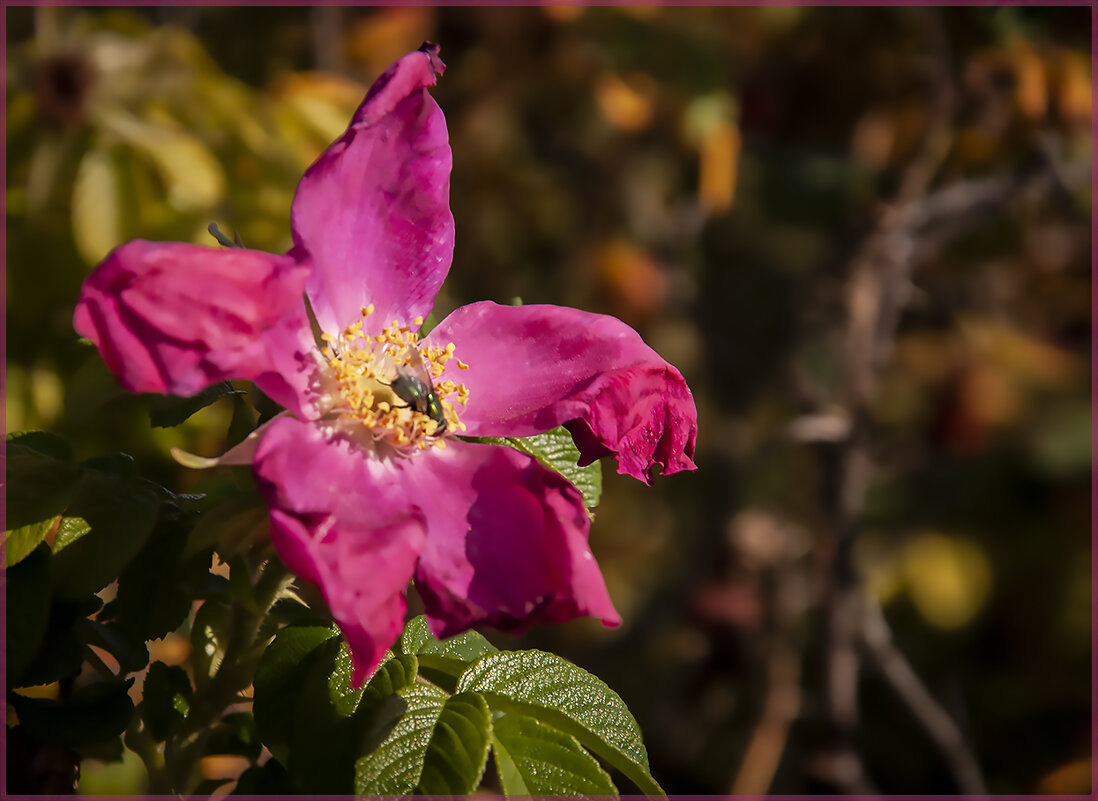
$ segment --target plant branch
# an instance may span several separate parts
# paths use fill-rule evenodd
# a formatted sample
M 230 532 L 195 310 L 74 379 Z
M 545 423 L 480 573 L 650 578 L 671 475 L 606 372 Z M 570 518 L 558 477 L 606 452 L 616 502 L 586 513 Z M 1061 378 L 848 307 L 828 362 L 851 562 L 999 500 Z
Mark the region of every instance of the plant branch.
M 863 604 L 861 639 L 867 653 L 897 695 L 911 711 L 930 737 L 946 762 L 961 793 L 967 795 L 985 795 L 987 788 L 974 753 L 968 745 L 960 729 L 941 705 L 934 699 L 908 661 L 892 640 L 891 632 L 878 603 L 874 600 L 866 599 Z

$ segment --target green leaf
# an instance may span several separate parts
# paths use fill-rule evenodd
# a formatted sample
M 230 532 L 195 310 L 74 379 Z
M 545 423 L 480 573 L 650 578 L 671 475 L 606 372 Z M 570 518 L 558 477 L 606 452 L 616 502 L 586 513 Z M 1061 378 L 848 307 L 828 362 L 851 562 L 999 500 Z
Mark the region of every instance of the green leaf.
M 64 700 L 28 698 L 12 692 L 7 699 L 15 709 L 20 724 L 31 738 L 38 742 L 62 746 L 83 752 L 94 749 L 106 741 L 117 738 L 129 724 L 134 708 L 127 691 L 133 682 L 132 678 L 122 682 L 100 683 L 76 688 L 70 697 Z
M 332 637 L 311 652 L 307 660 L 308 670 L 298 686 L 294 704 L 286 708 L 291 721 L 290 748 L 286 766 L 295 787 L 310 794 L 347 794 L 353 786 L 355 761 L 363 750 L 361 746 L 369 724 L 369 719 L 354 714 L 364 690 L 350 688 L 351 662 L 348 649 L 340 637 Z
M 289 795 L 292 790 L 289 779 L 285 769 L 277 759 L 270 759 L 262 765 L 255 765 L 244 771 L 238 779 L 232 795 Z
M 190 680 L 185 670 L 179 666 L 170 666 L 158 661 L 150 665 L 145 680 L 142 693 L 142 701 L 138 709 L 152 737 L 158 741 L 163 741 L 169 736 L 174 728 L 183 721 L 190 708 L 193 692 Z
M 580 744 L 576 738 L 528 716 L 517 714 L 505 714 L 493 723 L 492 749 L 503 792 L 507 795 L 545 795 L 556 794 L 617 795 L 618 791 L 610 777 L 599 764 Z
M 201 516 L 191 532 L 185 553 L 187 557 L 212 547 L 216 548 L 223 561 L 245 550 L 254 542 L 268 536 L 269 526 L 269 512 L 263 499 L 257 492 L 251 491 L 232 495 L 219 503 Z
M 223 754 L 243 756 L 253 761 L 259 758 L 262 751 L 262 744 L 259 738 L 253 715 L 247 712 L 239 712 L 225 715 L 214 728 L 205 746 L 205 754 Z
M 144 638 L 136 637 L 130 632 L 122 629 L 116 624 L 84 618 L 76 622 L 76 632 L 89 644 L 98 646 L 112 654 L 119 663 L 119 668 L 122 673 L 132 673 L 144 669 L 150 659 Z
M 34 431 L 12 432 L 6 435 L 5 440 L 9 448 L 16 445 L 23 448 L 27 448 L 62 462 L 72 462 L 76 456 L 73 446 L 64 438 L 51 432 L 39 430 Z
M 79 517 L 67 516 L 61 518 L 54 542 L 53 553 L 57 554 L 69 545 L 90 532 L 91 528 L 87 521 Z
M 6 566 L 10 568 L 24 559 L 37 548 L 52 528 L 60 523 L 61 515 L 53 517 L 12 530 L 5 532 L 5 539 Z
M 80 622 L 100 608 L 101 603 L 96 596 L 89 596 L 76 601 L 53 600 L 49 610 L 49 619 L 46 625 L 46 632 L 36 653 L 17 677 L 9 672 L 9 684 L 13 686 L 37 686 L 72 677 L 78 673 L 84 660 L 85 639 L 77 630 Z
M 423 768 L 416 790 L 416 794 L 462 795 L 471 793 L 478 787 L 486 764 L 492 729 L 491 713 L 483 697 L 475 693 L 463 693 L 453 696 L 445 701 L 424 755 Z
M 494 710 L 527 715 L 574 736 L 586 747 L 623 773 L 645 794 L 663 794 L 661 789 L 650 775 L 647 755 L 637 723 L 619 696 L 598 678 L 556 655 L 539 651 L 519 651 L 493 654 L 483 657 L 471 665 L 458 681 L 458 692 L 481 692 Z
M 232 617 L 230 608 L 226 604 L 213 600 L 207 600 L 199 607 L 192 624 L 190 636 L 193 650 L 192 662 L 194 669 L 194 681 L 200 687 L 204 687 L 216 673 L 222 662 L 229 637 Z
M 337 635 L 332 627 L 311 626 L 307 627 L 289 627 L 282 630 L 266 649 L 255 674 L 253 712 L 259 734 L 264 744 L 281 763 L 287 764 L 294 731 L 294 719 L 287 711 L 295 707 L 302 683 L 310 668 L 309 657 L 324 643 Z
M 65 510 L 77 492 L 80 482 L 80 471 L 78 466 L 67 460 L 57 458 L 55 454 L 63 442 L 51 437 L 40 436 L 44 432 L 33 432 L 8 438 L 6 448 L 7 468 L 6 525 L 13 531 L 32 524 L 54 519 Z
M 53 580 L 56 596 L 66 598 L 76 598 L 97 592 L 117 578 L 123 569 L 140 550 L 152 530 L 157 517 L 158 499 L 152 491 L 135 479 L 127 480 L 93 469 L 87 469 L 78 491 L 68 508 L 69 515 L 81 517 L 92 529 L 54 554 Z M 101 460 L 96 465 L 108 466 Z
M 188 533 L 192 518 L 173 503 L 161 502 L 154 530 L 142 549 L 120 574 L 116 598 L 113 604 L 113 614 L 119 624 L 142 640 L 158 639 L 175 630 L 189 614 L 194 600 L 194 590 L 209 573 L 211 554 L 208 550 L 185 559 L 183 555 L 188 542 Z
M 9 686 L 20 686 L 18 679 L 37 653 L 45 635 L 50 613 L 50 586 L 49 575 L 51 558 L 48 546 L 42 545 L 6 572 L 6 602 L 8 610 L 18 610 L 17 614 L 7 614 L 6 662 Z
M 234 389 L 230 381 L 226 380 L 212 385 L 193 396 L 184 397 L 165 395 L 153 395 L 150 400 L 149 412 L 151 425 L 155 427 L 172 427 L 180 425 L 195 413 L 224 397 L 247 394 L 242 391 Z
M 480 634 L 471 630 L 445 640 L 439 640 L 431 634 L 425 616 L 421 615 L 407 622 L 398 645 L 400 652 L 417 655 L 421 669 L 426 668 L 424 675 L 448 690 L 453 691 L 454 681 L 470 663 L 487 654 L 497 652 L 496 648 Z
M 418 784 L 422 772 L 424 757 L 447 696 L 446 691 L 432 685 L 417 683 L 398 691 L 397 697 L 403 702 L 398 721 L 378 748 L 356 761 L 355 794 L 382 795 L 403 795 L 412 792 Z
M 518 438 L 513 437 L 499 438 L 491 437 L 475 438 L 475 441 L 509 446 L 534 457 L 546 467 L 562 475 L 580 490 L 586 507 L 590 510 L 598 505 L 602 489 L 601 463 L 597 461 L 582 467 L 578 465 L 580 454 L 570 434 L 564 427 L 560 426 L 548 432 L 528 437 Z
M 257 675 L 255 713 L 265 743 L 286 767 L 292 784 L 298 791 L 325 794 L 349 794 L 353 788 L 356 760 L 382 741 L 394 719 L 385 702 L 397 692 L 415 682 L 417 663 L 414 656 L 387 657 L 369 681 L 359 689 L 351 688 L 353 666 L 348 646 L 330 627 L 291 635 L 292 640 L 285 640 L 288 630 L 283 630 L 272 645 L 280 645 L 271 658 L 280 662 L 286 678 L 293 677 L 290 696 L 281 702 L 281 719 L 274 723 L 270 703 L 280 694 L 272 691 L 270 670 L 275 662 L 268 664 L 263 676 Z

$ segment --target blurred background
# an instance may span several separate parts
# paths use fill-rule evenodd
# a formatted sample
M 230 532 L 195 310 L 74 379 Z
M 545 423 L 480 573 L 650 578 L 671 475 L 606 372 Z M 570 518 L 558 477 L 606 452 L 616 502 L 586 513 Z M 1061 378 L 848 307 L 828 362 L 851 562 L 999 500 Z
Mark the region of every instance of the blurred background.
M 6 430 L 48 428 L 73 440 L 81 458 L 118 449 L 134 455 L 150 478 L 184 491 L 217 479 L 180 468 L 167 455 L 171 445 L 208 456 L 222 452 L 231 407 L 214 404 L 177 429 L 150 429 L 145 398 L 122 395 L 92 349 L 77 342 L 70 320 L 81 279 L 111 247 L 133 237 L 213 243 L 205 228 L 212 219 L 259 250 L 287 249 L 291 196 L 302 171 L 343 128 L 368 86 L 388 64 L 426 39 L 439 42 L 448 70 L 433 93 L 447 116 L 454 154 L 452 196 L 457 252 L 435 313 L 481 299 L 562 304 L 620 316 L 687 377 L 699 408 L 698 471 L 642 485 L 608 470 L 591 542 L 625 624 L 613 631 L 584 620 L 496 644 L 552 649 L 594 672 L 621 694 L 642 725 L 655 776 L 669 793 L 1089 793 L 1091 789 L 1091 345 L 1091 9 L 1076 8 L 142 8 L 7 8 Z

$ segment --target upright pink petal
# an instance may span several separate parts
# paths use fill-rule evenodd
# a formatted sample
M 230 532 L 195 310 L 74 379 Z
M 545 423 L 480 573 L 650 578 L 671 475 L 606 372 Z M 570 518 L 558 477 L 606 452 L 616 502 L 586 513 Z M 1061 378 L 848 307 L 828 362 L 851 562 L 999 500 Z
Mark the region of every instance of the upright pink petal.
M 400 462 L 365 458 L 356 446 L 344 439 L 330 438 L 322 427 L 290 418 L 273 421 L 259 443 L 253 467 L 259 488 L 271 509 L 271 539 L 284 563 L 293 572 L 318 586 L 350 647 L 353 664 L 352 684 L 359 685 L 372 671 L 402 630 L 405 608 L 404 593 L 412 577 L 416 558 L 424 542 L 424 516 L 410 503 L 400 480 Z
M 322 329 L 334 332 L 359 319 L 360 308 L 372 303 L 377 313 L 371 320 L 383 325 L 427 315 L 451 263 L 454 238 L 453 219 L 449 209 L 449 180 L 452 159 L 444 116 L 427 91 L 444 69 L 435 44 L 401 58 L 377 80 L 342 137 L 329 147 L 303 177 L 294 200 L 292 218 L 296 256 L 313 264 L 307 291 Z
M 451 361 L 445 377 L 466 385 L 470 390 L 469 405 L 460 414 L 470 436 L 526 436 L 566 424 L 581 452 L 582 465 L 613 453 L 620 472 L 647 482 L 650 469 L 658 465 L 664 474 L 696 469 L 693 460 L 697 426 L 694 400 L 681 374 L 644 343 L 635 331 L 615 318 L 562 307 L 539 305 L 513 307 L 481 302 L 459 308 L 437 326 L 426 339 L 435 344 L 456 343 L 456 357 L 469 365 L 468 370 L 457 369 Z
M 408 495 L 416 498 L 427 520 L 428 534 L 416 573 L 416 583 L 435 634 L 448 637 L 474 625 L 484 624 L 517 632 L 536 622 L 561 622 L 585 615 L 594 615 L 610 626 L 620 623 L 587 540 L 589 520 L 579 492 L 569 482 L 528 456 L 510 448 L 451 441 L 444 451 L 433 450 L 408 461 L 403 473 Z
M 195 245 L 134 240 L 115 249 L 85 280 L 74 315 L 74 328 L 97 345 L 106 363 L 124 387 L 131 391 L 190 395 L 215 382 L 230 378 L 251 379 L 276 401 L 303 416 L 312 415 L 309 386 L 315 370 L 315 351 L 302 297 L 308 271 L 286 257 L 245 249 L 215 249 Z

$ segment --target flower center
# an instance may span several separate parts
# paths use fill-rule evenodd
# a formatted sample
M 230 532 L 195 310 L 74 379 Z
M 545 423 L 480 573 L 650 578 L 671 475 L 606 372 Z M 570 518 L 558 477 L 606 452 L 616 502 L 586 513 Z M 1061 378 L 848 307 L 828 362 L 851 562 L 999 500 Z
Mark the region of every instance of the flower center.
M 331 411 L 345 427 L 367 433 L 374 442 L 387 444 L 404 456 L 430 446 L 445 447 L 444 433 L 465 430 L 455 408 L 466 405 L 469 393 L 465 386 L 448 379 L 437 381 L 452 358 L 461 370 L 469 366 L 454 357 L 455 345 L 420 345 L 416 331 L 396 320 L 373 335 L 363 332 L 363 320 L 374 312 L 373 304 L 360 310 L 363 317 L 337 334 L 323 333 L 320 338 L 326 343 L 321 352 L 327 361 Z M 418 328 L 424 320 L 418 316 L 411 323 Z

